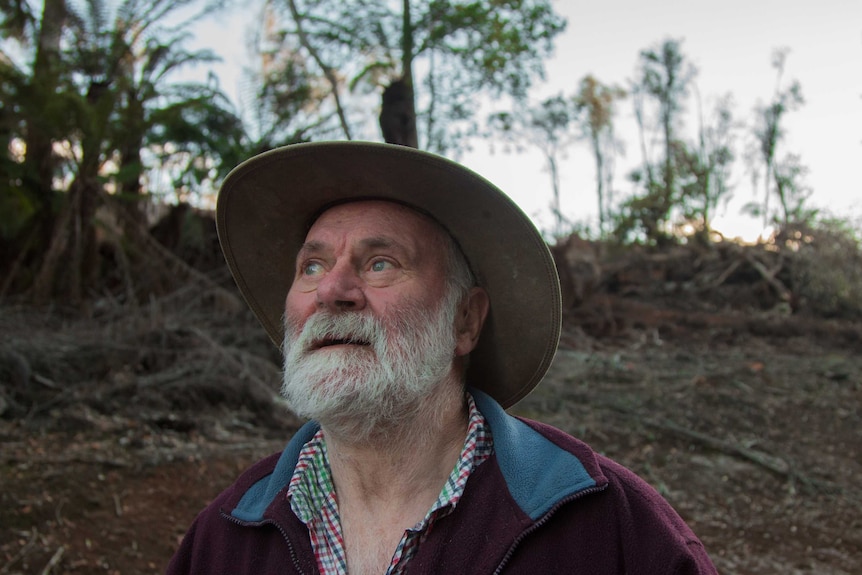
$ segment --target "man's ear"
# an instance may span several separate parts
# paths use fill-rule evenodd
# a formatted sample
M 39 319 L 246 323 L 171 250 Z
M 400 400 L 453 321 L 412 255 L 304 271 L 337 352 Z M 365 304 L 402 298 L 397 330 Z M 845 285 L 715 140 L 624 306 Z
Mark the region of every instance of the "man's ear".
M 476 346 L 489 310 L 489 299 L 486 291 L 480 287 L 473 287 L 459 307 L 455 318 L 456 340 L 455 356 L 459 357 L 470 353 Z

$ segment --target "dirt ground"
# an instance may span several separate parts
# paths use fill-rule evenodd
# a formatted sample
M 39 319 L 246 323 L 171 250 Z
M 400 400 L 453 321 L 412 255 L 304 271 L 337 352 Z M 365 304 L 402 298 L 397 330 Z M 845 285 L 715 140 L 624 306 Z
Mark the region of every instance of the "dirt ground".
M 636 471 L 671 501 L 704 542 L 721 573 L 744 575 L 777 574 L 857 574 L 862 572 L 862 331 L 859 323 L 800 316 L 779 308 L 737 310 L 725 305 L 692 309 L 655 298 L 648 302 L 619 296 L 600 301 L 616 317 L 611 330 L 588 329 L 590 322 L 574 314 L 567 317 L 562 346 L 546 380 L 512 411 L 559 426 Z M 299 423 L 271 398 L 278 382 L 278 356 L 248 312 L 217 288 L 134 309 L 107 305 L 89 310 L 86 320 L 60 309 L 38 311 L 12 306 L 0 307 L 0 484 L 0 574 L 105 573 L 129 575 L 161 573 L 195 514 L 251 462 L 280 448 Z

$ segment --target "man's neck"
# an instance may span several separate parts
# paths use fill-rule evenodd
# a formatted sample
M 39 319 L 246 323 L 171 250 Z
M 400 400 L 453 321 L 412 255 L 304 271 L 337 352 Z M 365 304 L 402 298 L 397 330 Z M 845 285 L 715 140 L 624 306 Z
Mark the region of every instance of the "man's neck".
M 349 574 L 356 575 L 384 573 L 404 532 L 422 520 L 437 498 L 460 456 L 467 431 L 467 409 L 463 390 L 456 382 L 438 387 L 409 421 L 375 433 L 372 440 L 361 442 L 323 430 L 336 493 Z
M 417 411 L 415 418 L 375 431 L 370 440 L 356 441 L 352 438 L 331 434 L 324 425 L 328 456 L 340 506 L 356 504 L 380 509 L 380 505 L 403 506 L 416 500 L 417 494 L 426 492 L 433 493 L 429 506 L 439 493 L 457 461 L 462 449 L 467 427 L 466 401 L 460 387 L 442 386 L 436 390 Z

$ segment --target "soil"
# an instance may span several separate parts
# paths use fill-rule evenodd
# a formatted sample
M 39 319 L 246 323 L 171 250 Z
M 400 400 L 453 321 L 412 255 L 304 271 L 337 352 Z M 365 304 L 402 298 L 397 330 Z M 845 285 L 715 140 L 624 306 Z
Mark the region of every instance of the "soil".
M 765 276 L 741 283 L 722 278 L 723 291 L 686 296 L 685 282 L 625 290 L 606 276 L 588 300 L 568 304 L 561 348 L 544 382 L 511 411 L 557 425 L 634 470 L 658 489 L 701 537 L 721 574 L 857 574 L 862 572 L 862 328 L 860 322 L 819 317 L 750 297 L 766 288 Z M 279 355 L 245 307 L 224 286 L 200 285 L 133 308 L 106 299 L 86 310 L 40 309 L 9 305 L 0 308 L 0 483 L 0 574 L 95 573 L 160 574 L 196 513 L 250 463 L 281 448 L 299 422 L 273 399 L 279 375 Z

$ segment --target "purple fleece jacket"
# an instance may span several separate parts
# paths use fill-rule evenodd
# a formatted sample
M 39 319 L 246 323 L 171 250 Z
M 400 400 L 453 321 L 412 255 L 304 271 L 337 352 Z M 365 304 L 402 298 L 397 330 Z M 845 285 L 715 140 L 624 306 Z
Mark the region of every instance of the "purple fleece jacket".
M 493 433 L 495 454 L 472 473 L 456 510 L 436 523 L 407 566 L 407 574 L 549 574 L 553 573 L 653 575 L 717 574 L 700 541 L 672 508 L 653 488 L 627 469 L 591 450 L 587 445 L 550 426 L 508 415 L 490 397 L 477 390 L 470 390 Z M 318 574 L 307 528 L 292 512 L 285 494 L 300 450 L 319 428 L 310 422 L 298 432 L 283 452 L 258 462 L 199 514 L 167 569 L 167 575 L 194 574 L 217 575 Z

